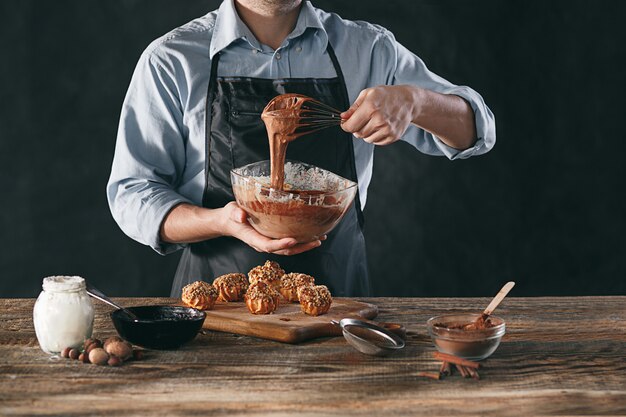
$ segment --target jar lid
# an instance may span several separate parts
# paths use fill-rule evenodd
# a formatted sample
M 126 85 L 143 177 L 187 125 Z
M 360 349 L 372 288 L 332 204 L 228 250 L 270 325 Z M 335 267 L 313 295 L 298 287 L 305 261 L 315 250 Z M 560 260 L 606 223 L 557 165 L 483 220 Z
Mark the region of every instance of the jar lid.
M 77 276 L 52 276 L 44 278 L 42 287 L 44 291 L 59 292 L 65 292 L 78 291 L 86 288 L 86 286 L 84 278 Z

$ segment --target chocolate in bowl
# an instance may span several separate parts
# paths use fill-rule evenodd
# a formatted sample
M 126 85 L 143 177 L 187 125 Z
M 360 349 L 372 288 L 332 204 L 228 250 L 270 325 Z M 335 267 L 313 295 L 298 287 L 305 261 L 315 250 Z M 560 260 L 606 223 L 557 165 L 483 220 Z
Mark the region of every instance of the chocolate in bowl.
M 248 221 L 254 229 L 265 236 L 278 239 L 288 237 L 294 238 L 300 242 L 309 242 L 329 233 L 339 222 L 350 207 L 356 194 L 358 184 L 333 173 L 315 166 L 299 162 L 289 161 L 285 163 L 285 187 L 281 191 L 270 187 L 270 162 L 266 160 L 231 170 L 231 181 L 235 198 L 238 204 L 248 215 Z
M 505 333 L 505 323 L 500 317 L 490 316 L 491 326 L 483 329 L 463 329 L 463 325 L 473 323 L 482 315 L 478 314 L 466 314 L 456 314 L 437 316 L 430 318 L 427 322 L 427 328 L 430 336 L 438 351 L 469 360 L 481 360 L 490 356 L 498 347 L 502 338 Z
M 177 306 L 140 306 L 126 308 L 136 315 L 136 321 L 123 310 L 115 310 L 109 314 L 118 333 L 123 339 L 133 344 L 150 349 L 175 349 L 194 339 L 204 323 L 206 313 L 193 308 Z

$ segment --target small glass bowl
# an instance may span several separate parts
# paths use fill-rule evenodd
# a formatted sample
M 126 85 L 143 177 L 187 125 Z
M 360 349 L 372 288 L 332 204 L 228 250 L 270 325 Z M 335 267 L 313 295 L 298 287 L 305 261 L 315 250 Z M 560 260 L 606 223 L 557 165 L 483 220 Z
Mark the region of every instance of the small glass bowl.
M 350 207 L 356 195 L 357 183 L 315 166 L 295 161 L 287 161 L 285 165 L 285 185 L 292 188 L 286 191 L 270 188 L 270 161 L 266 160 L 231 170 L 231 181 L 234 195 L 238 204 L 248 215 L 249 222 L 255 230 L 268 237 L 277 239 L 289 237 L 294 238 L 301 242 L 309 242 L 329 233 L 339 222 Z
M 431 318 L 427 321 L 427 326 L 428 332 L 434 344 L 438 351 L 456 356 L 464 359 L 477 361 L 485 359 L 491 355 L 498 347 L 505 332 L 505 323 L 500 317 L 490 316 L 490 320 L 496 326 L 480 330 L 473 330 L 451 329 L 447 327 L 472 323 L 480 317 L 480 314 L 466 314 L 456 314 L 436 316 Z M 438 326 L 441 324 L 445 326 Z

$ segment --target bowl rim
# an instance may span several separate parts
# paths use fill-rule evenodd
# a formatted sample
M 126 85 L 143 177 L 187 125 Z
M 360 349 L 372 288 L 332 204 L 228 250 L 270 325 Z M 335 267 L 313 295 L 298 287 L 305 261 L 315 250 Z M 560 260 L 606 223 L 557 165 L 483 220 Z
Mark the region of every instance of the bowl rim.
M 429 334 L 434 337 L 441 338 L 446 338 L 446 335 L 454 337 L 454 340 L 462 340 L 462 336 L 466 336 L 473 335 L 472 341 L 485 340 L 504 336 L 506 326 L 506 322 L 500 317 L 492 315 L 490 317 L 499 321 L 500 323 L 492 327 L 485 329 L 468 330 L 444 328 L 434 325 L 438 321 L 445 321 L 446 318 L 459 317 L 466 317 L 470 320 L 479 318 L 481 313 L 453 313 L 434 316 L 428 319 L 426 323 Z M 433 328 L 439 329 L 439 331 L 444 332 L 446 334 L 441 334 L 433 332 Z M 482 335 L 486 336 L 482 339 L 476 339 L 474 335 Z
M 142 305 L 140 306 L 127 307 L 127 309 L 133 312 L 139 309 L 148 308 L 165 308 L 169 310 L 176 311 L 193 312 L 194 317 L 184 318 L 177 320 L 167 320 L 145 319 L 140 319 L 136 322 L 127 316 L 123 310 L 115 310 L 109 313 L 112 320 L 117 320 L 129 323 L 172 323 L 172 324 L 184 322 L 185 323 L 194 323 L 198 321 L 204 321 L 206 317 L 206 312 L 191 307 L 172 305 Z
M 254 165 L 264 164 L 265 163 L 270 164 L 270 160 L 263 160 L 251 163 L 238 167 L 230 169 L 231 176 L 234 176 L 245 182 L 260 186 L 261 189 L 270 190 L 278 195 L 293 196 L 301 196 L 301 194 L 288 191 L 289 190 L 279 190 L 263 184 L 252 177 L 240 174 L 237 170 L 241 170 Z M 358 186 L 357 182 L 348 179 L 328 170 L 314 165 L 299 161 L 287 159 L 284 163 L 291 163 L 305 166 L 307 168 L 315 168 L 330 173 L 347 182 L 348 186 L 339 190 L 324 192 L 320 194 L 316 194 L 315 197 L 322 196 L 331 196 L 337 194 L 341 194 L 353 189 Z

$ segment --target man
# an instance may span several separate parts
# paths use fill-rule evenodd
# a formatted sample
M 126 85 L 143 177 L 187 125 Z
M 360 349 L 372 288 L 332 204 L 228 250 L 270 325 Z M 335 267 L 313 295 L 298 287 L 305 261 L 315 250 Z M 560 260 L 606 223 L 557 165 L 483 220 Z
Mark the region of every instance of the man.
M 287 271 L 308 273 L 338 296 L 367 295 L 369 290 L 362 225 L 362 213 L 372 172 L 374 145 L 388 145 L 402 138 L 424 153 L 459 159 L 487 152 L 495 144 L 495 124 L 493 115 L 479 95 L 468 87 L 456 86 L 430 72 L 419 58 L 396 42 L 392 34 L 381 27 L 362 22 L 347 21 L 298 0 L 225 0 L 219 9 L 170 32 L 150 45 L 139 60 L 123 106 L 114 160 L 107 193 L 113 216 L 126 234 L 164 254 L 184 248 L 171 293 L 177 298 L 183 285 L 201 278 L 208 281 L 224 273 L 245 272 L 269 258 L 278 261 Z M 335 108 L 344 109 L 342 126 L 296 140 L 289 145 L 287 157 L 325 168 L 359 183 L 359 192 L 353 208 L 327 238 L 301 244 L 291 238 L 271 239 L 260 235 L 247 223 L 246 215 L 234 202 L 229 176 L 229 169 L 269 158 L 269 145 L 259 113 L 270 99 L 283 92 L 309 95 Z

